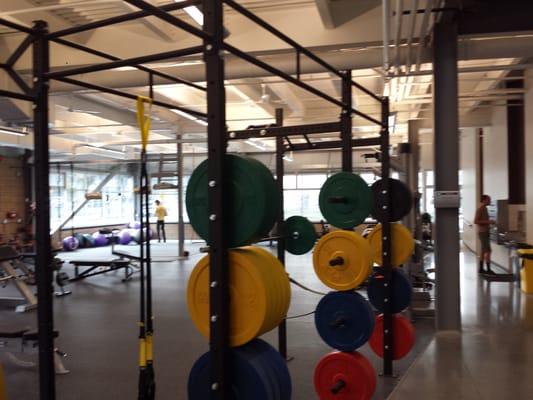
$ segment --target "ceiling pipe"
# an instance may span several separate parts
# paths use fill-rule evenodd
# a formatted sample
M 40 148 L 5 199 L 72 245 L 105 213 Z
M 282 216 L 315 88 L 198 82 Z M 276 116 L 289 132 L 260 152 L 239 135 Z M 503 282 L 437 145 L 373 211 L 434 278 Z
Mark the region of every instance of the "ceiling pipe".
M 385 75 L 388 75 L 390 67 L 390 57 L 389 53 L 390 37 L 390 26 L 389 22 L 390 8 L 390 0 L 382 0 L 382 21 L 383 27 L 382 25 L 383 33 L 383 68 Z

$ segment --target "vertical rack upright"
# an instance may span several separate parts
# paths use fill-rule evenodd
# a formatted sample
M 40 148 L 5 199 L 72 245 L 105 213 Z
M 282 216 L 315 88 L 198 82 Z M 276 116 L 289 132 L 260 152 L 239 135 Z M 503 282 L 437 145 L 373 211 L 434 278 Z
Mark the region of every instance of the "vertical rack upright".
M 211 39 L 204 41 L 204 58 L 206 66 L 207 93 L 208 149 L 208 193 L 210 256 L 209 272 L 210 280 L 210 358 L 212 399 L 229 400 L 231 396 L 231 364 L 229 344 L 229 288 L 230 272 L 228 267 L 227 228 L 229 224 L 226 214 L 230 193 L 226 184 L 228 182 L 225 161 L 227 138 L 225 114 L 224 50 L 223 5 L 222 0 L 203 0 L 204 29 Z

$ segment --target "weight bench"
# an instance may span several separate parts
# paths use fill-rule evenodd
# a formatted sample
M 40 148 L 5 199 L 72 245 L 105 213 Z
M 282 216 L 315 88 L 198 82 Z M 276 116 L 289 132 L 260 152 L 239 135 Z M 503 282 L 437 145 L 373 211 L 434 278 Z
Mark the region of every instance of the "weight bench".
M 22 296 L 22 298 L 1 298 L 5 300 L 21 302 L 20 301 L 26 302 L 24 304 L 16 306 L 15 311 L 18 312 L 24 312 L 33 309 L 37 307 L 37 298 L 27 285 L 23 276 L 19 276 L 16 271 L 15 268 L 16 263 L 20 262 L 20 256 L 16 250 L 10 246 L 0 246 L 0 272 L 3 272 L 2 284 L 6 284 L 12 281 Z
M 0 326 L 0 350 L 2 350 L 8 354 L 10 360 L 15 364 L 22 367 L 35 367 L 38 363 L 24 361 L 17 358 L 12 352 L 24 353 L 28 346 L 32 349 L 38 348 L 38 331 L 25 327 L 6 327 Z M 67 356 L 55 347 L 54 352 L 54 362 L 56 374 L 68 374 L 70 371 L 66 369 L 61 358 Z M 54 331 L 54 339 L 59 336 L 59 331 Z M 13 342 L 18 342 L 16 346 L 13 345 Z
M 75 269 L 75 273 L 74 277 L 69 279 L 70 282 L 80 281 L 89 277 L 107 273 L 108 272 L 124 269 L 125 276 L 122 282 L 128 281 L 136 271 L 134 267 L 130 261 L 125 259 L 115 259 L 113 260 L 72 260 L 68 262 L 73 265 Z M 81 272 L 79 268 L 85 268 Z

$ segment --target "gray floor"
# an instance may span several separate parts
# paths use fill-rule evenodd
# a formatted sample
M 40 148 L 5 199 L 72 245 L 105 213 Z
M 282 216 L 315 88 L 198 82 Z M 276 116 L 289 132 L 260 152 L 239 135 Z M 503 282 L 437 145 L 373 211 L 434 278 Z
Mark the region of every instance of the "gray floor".
M 470 253 L 465 253 L 462 259 L 462 306 L 463 334 L 438 334 L 409 370 L 391 396 L 392 400 L 409 399 L 461 399 L 470 400 L 533 399 L 533 296 L 523 294 L 513 283 L 488 283 L 477 276 L 474 256 Z
M 57 378 L 59 400 L 130 399 L 135 398 L 137 373 L 137 352 L 138 278 L 126 283 L 121 283 L 121 272 L 90 278 L 72 285 L 73 295 L 55 300 L 55 324 L 62 334 L 57 344 L 70 355 L 65 362 L 71 373 Z M 186 384 L 189 370 L 195 361 L 207 348 L 205 341 L 194 328 L 189 318 L 185 297 L 185 292 L 188 276 L 195 263 L 202 255 L 198 253 L 199 245 L 187 245 L 193 256 L 187 261 L 170 261 L 177 252 L 176 243 L 160 244 L 154 245 L 155 258 L 161 261 L 154 265 L 154 298 L 156 321 L 155 351 L 158 399 L 186 399 Z M 312 380 L 314 367 L 320 358 L 331 350 L 321 340 L 315 330 L 312 315 L 301 319 L 291 319 L 288 323 L 288 345 L 294 360 L 289 363 L 294 389 L 293 398 L 299 400 L 316 398 Z M 0 360 L 4 361 L 10 400 L 37 400 L 37 370 L 14 367 L 0 351 Z M 374 399 L 385 399 L 414 359 L 425 349 L 433 336 L 432 322 L 428 320 L 416 321 L 417 333 L 417 348 L 405 359 L 395 364 L 398 378 L 378 378 L 379 385 Z M 314 275 L 310 256 L 288 256 L 287 265 L 292 277 L 318 290 L 327 291 Z M 313 311 L 320 297 L 294 287 L 289 315 L 295 315 Z M 35 314 L 16 314 L 10 309 L 0 309 L 1 322 L 34 324 Z M 101 249 L 93 249 L 62 255 L 65 259 L 104 258 L 110 257 L 110 247 Z M 369 357 L 379 373 L 381 361 L 365 346 L 361 351 Z M 276 343 L 276 332 L 272 332 L 264 336 L 272 345 Z M 67 265 L 64 270 L 72 275 L 72 268 Z M 4 288 L 1 293 L 7 293 L 10 288 Z M 135 252 L 130 246 L 126 251 Z M 35 359 L 35 355 L 26 356 Z

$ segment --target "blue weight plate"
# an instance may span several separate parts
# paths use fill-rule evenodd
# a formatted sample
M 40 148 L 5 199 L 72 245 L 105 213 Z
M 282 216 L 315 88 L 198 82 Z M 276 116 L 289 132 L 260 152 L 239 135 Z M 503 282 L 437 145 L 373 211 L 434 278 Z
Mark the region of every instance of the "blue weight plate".
M 392 313 L 399 313 L 406 309 L 411 302 L 412 294 L 412 288 L 408 278 L 400 269 L 393 269 L 391 279 L 391 293 Z M 372 277 L 369 282 L 367 290 L 370 303 L 380 312 L 384 313 L 384 278 L 381 272 L 377 271 Z
M 265 400 L 272 400 L 271 393 L 269 393 L 270 383 L 266 380 L 265 375 L 260 373 L 247 359 L 243 354 L 238 351 L 233 351 L 233 364 L 232 377 L 233 381 L 231 398 L 235 400 L 246 400 L 250 399 Z M 211 400 L 212 390 L 211 391 L 209 360 L 210 358 L 209 352 L 199 358 L 190 371 L 188 383 L 188 396 L 189 400 Z
M 271 369 L 274 373 L 280 386 L 280 391 L 281 395 L 280 400 L 290 400 L 292 395 L 292 388 L 291 377 L 285 360 L 284 360 L 276 349 L 266 342 L 260 339 L 257 339 L 249 343 L 252 346 L 260 353 L 265 362 L 269 364 Z
M 330 346 L 338 350 L 346 352 L 354 351 L 366 343 L 369 339 L 374 329 L 375 317 L 369 302 L 360 294 L 353 292 L 332 292 L 323 297 L 317 306 L 315 313 L 315 325 L 318 332 L 322 339 Z
M 261 377 L 263 381 L 268 382 L 267 389 L 269 399 L 278 400 L 281 398 L 281 389 L 277 377 L 268 360 L 264 356 L 264 352 L 253 345 L 253 342 L 259 339 L 254 339 L 253 341 L 234 349 L 237 352 L 247 360 L 251 367 L 255 369 Z

